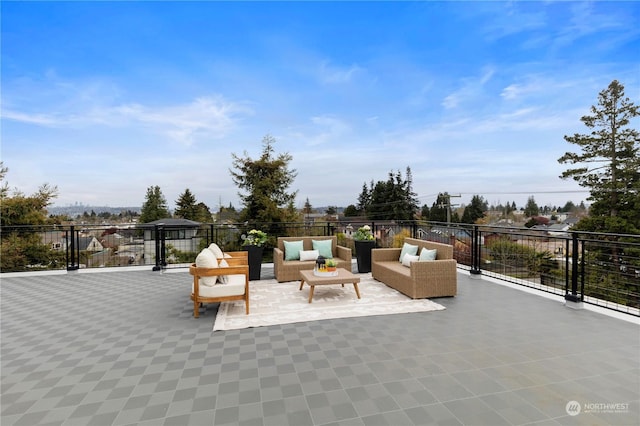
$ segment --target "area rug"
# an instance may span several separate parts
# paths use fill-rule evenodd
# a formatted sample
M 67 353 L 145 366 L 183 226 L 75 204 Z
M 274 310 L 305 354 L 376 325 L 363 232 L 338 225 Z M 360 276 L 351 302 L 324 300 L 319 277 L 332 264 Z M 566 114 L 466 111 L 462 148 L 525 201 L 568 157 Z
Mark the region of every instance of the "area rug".
M 299 291 L 299 281 L 279 283 L 275 280 L 254 281 L 250 283 L 250 314 L 246 316 L 244 301 L 224 302 L 220 304 L 215 321 L 213 331 L 228 330 L 328 319 L 382 315 L 443 310 L 445 307 L 427 299 L 412 299 L 378 281 L 374 280 L 370 273 L 361 275 L 359 287 L 361 299 L 357 299 L 353 284 L 338 285 L 324 285 L 315 287 L 312 303 L 308 303 L 310 287 L 306 285 Z

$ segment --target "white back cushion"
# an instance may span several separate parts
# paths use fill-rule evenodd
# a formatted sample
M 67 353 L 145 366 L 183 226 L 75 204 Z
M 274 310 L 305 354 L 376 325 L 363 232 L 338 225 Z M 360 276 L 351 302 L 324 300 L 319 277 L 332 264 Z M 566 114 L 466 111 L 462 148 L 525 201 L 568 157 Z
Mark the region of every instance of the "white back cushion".
M 402 265 L 408 267 L 410 267 L 411 262 L 414 262 L 419 260 L 419 256 L 417 255 L 404 254 L 402 261 Z
M 217 244 L 213 243 L 209 245 L 208 249 L 211 250 L 217 259 L 223 258 L 223 252 Z
M 217 260 L 214 254 L 211 250 L 207 249 L 203 249 L 198 255 L 195 262 L 197 267 L 208 268 L 217 268 L 218 264 Z M 216 284 L 217 279 L 216 275 L 211 277 L 200 277 L 200 284 L 207 286 L 212 286 Z
M 300 250 L 300 260 L 303 261 L 315 260 L 317 259 L 319 255 L 319 251 L 317 250 L 305 250 L 307 251 L 302 250 L 301 252 Z
M 220 275 L 216 278 L 218 278 L 218 283 L 221 284 L 227 284 L 229 280 L 228 276 L 226 275 Z M 229 266 L 226 260 L 222 259 L 219 263 L 219 267 L 227 267 Z

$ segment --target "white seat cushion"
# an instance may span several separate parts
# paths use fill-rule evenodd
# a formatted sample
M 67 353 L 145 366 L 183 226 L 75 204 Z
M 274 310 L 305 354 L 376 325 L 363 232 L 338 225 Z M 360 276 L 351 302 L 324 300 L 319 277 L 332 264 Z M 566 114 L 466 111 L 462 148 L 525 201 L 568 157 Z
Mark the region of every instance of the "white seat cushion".
M 245 290 L 245 276 L 240 274 L 241 275 L 228 275 L 229 282 L 223 285 L 205 286 L 199 286 L 199 296 L 204 297 L 220 297 L 240 295 L 244 294 Z

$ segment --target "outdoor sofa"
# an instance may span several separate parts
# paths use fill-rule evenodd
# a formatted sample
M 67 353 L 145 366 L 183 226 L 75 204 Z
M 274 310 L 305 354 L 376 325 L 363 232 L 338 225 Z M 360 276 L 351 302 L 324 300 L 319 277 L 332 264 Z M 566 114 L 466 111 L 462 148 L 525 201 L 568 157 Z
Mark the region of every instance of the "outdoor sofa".
M 453 246 L 445 244 L 411 238 L 405 238 L 404 243 L 418 248 L 416 256 L 419 256 L 422 250 L 436 250 L 435 260 L 414 260 L 403 265 L 400 261 L 401 248 L 378 248 L 372 250 L 372 274 L 373 278 L 393 288 L 414 299 L 453 296 L 457 295 L 457 264 L 453 256 Z
M 277 282 L 296 281 L 300 280 L 300 271 L 305 270 L 313 270 L 315 266 L 315 258 L 308 260 L 300 260 L 300 256 L 295 256 L 295 253 L 287 252 L 285 244 L 290 248 L 294 245 L 299 245 L 300 240 L 302 243 L 302 251 L 309 252 L 314 250 L 314 241 L 324 248 L 330 246 L 331 256 L 337 263 L 336 268 L 344 268 L 350 272 L 352 269 L 352 254 L 351 249 L 346 247 L 337 245 L 337 236 L 306 236 L 302 237 L 278 237 L 277 244 L 273 251 L 274 273 Z M 320 249 L 319 254 L 324 254 Z M 330 257 L 325 254 L 323 257 Z

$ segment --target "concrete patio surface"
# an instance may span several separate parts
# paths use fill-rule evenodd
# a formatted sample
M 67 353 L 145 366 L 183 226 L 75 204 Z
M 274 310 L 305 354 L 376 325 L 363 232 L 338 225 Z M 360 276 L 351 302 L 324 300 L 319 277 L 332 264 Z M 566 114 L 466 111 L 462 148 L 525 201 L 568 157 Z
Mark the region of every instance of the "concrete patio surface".
M 576 310 L 564 306 L 561 300 L 507 287 L 489 279 L 470 279 L 468 272 L 459 271 L 457 297 L 434 299 L 447 308 L 443 311 L 331 320 L 212 333 L 217 306 L 213 304 L 194 319 L 189 295 L 191 278 L 186 270 L 159 272 L 123 268 L 108 272 L 85 271 L 55 274 L 3 274 L 1 278 L 1 425 L 540 425 L 640 425 L 640 327 L 636 318 L 626 321 L 586 309 Z M 274 277 L 272 269 L 264 265 L 262 279 Z

